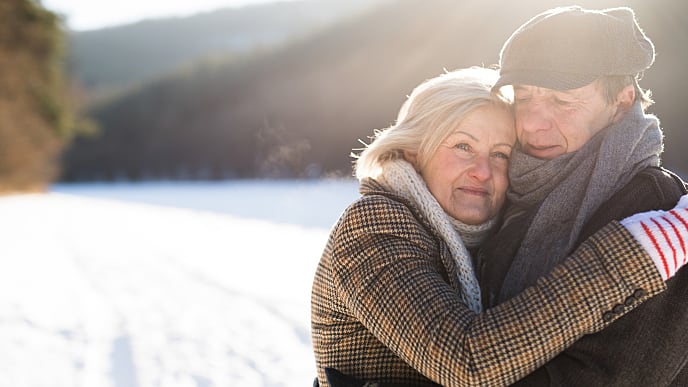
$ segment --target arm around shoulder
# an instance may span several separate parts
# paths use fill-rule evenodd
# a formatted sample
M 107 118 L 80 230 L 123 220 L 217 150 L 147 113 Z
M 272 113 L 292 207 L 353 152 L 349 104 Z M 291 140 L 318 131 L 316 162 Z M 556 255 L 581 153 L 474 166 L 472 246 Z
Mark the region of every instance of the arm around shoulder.
M 480 315 L 470 312 L 443 276 L 430 246 L 434 240 L 403 206 L 381 200 L 365 208 L 352 209 L 350 219 L 341 225 L 338 238 L 343 243 L 334 253 L 333 278 L 348 309 L 376 338 L 408 364 L 434 381 L 449 386 L 508 385 L 536 369 L 585 334 L 598 331 L 629 311 L 639 303 L 664 289 L 664 283 L 643 249 L 619 223 L 611 224 L 582 245 L 572 256 L 550 274 L 515 298 Z M 631 296 L 634 302 L 626 305 Z

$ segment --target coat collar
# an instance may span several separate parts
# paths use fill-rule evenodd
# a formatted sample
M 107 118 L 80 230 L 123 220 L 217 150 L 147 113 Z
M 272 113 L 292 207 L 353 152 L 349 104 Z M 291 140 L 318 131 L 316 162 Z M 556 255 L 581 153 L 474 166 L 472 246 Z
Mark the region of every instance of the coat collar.
M 412 213 L 414 217 L 425 230 L 434 238 L 437 243 L 440 256 L 440 260 L 446 272 L 446 278 L 451 286 L 458 294 L 461 290 L 461 286 L 458 282 L 457 271 L 457 267 L 450 250 L 448 246 L 437 232 L 436 232 L 422 212 L 406 199 L 387 190 L 379 182 L 372 178 L 365 178 L 360 181 L 359 191 L 363 196 L 378 195 L 384 196 L 392 200 L 400 203 L 407 207 Z

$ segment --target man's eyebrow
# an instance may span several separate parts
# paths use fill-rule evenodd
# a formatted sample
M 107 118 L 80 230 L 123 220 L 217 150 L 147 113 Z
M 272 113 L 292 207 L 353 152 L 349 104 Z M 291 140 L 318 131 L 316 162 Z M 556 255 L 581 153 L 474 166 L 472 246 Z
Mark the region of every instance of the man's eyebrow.
M 554 93 L 564 95 L 568 97 L 576 98 L 580 98 L 576 92 L 576 90 L 550 90 Z M 522 85 L 515 85 L 513 86 L 514 92 L 528 92 L 528 90 L 526 86 Z

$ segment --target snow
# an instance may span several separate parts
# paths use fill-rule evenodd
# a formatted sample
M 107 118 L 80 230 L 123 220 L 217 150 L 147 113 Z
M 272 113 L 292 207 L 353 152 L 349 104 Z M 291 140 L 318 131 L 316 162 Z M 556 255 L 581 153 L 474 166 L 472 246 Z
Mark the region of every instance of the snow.
M 122 387 L 165 386 L 310 386 L 315 373 L 309 330 L 311 280 L 329 230 L 343 209 L 358 196 L 356 183 L 351 181 L 293 182 L 162 183 L 95 185 L 57 185 L 51 193 L 0 197 L 0 235 L 4 236 L 0 251 L 0 386 L 105 386 Z

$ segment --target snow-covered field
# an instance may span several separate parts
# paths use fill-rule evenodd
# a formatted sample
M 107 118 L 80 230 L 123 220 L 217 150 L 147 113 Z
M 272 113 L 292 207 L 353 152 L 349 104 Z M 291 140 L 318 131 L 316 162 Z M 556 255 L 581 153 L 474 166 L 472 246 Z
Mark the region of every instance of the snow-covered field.
M 325 181 L 321 182 L 285 182 L 161 183 L 100 185 L 56 185 L 50 194 L 0 196 L 0 386 L 102 386 L 125 387 L 164 386 L 310 386 L 315 373 L 309 334 L 309 305 L 312 276 L 330 228 L 342 210 L 358 196 L 355 181 Z

